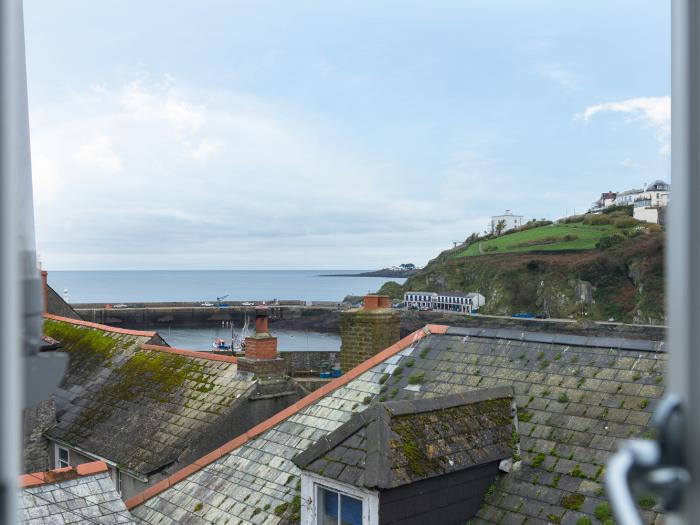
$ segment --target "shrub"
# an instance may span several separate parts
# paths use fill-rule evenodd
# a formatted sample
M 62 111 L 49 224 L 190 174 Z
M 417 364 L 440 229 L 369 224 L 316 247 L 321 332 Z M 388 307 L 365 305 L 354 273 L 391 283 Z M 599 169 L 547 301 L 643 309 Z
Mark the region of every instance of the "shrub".
M 600 239 L 596 244 L 596 248 L 601 249 L 607 249 L 621 242 L 625 239 L 622 235 L 615 233 L 616 234 L 606 235 L 600 238 Z
M 619 229 L 623 229 L 628 228 L 635 226 L 638 222 L 633 218 L 627 217 L 625 218 L 620 218 L 615 220 L 614 223 L 615 227 Z
M 577 520 L 576 525 L 592 525 L 592 522 L 590 518 L 583 516 L 585 517 L 581 517 Z
M 607 225 L 611 223 L 611 221 L 609 217 L 605 215 L 586 215 L 583 220 L 584 224 L 593 226 L 600 225 Z

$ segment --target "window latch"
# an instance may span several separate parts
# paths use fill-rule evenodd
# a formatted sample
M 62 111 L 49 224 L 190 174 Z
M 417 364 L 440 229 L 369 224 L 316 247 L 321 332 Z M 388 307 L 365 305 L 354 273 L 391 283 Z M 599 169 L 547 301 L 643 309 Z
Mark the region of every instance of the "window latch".
M 684 466 L 685 416 L 681 399 L 677 394 L 670 394 L 661 401 L 651 421 L 657 432 L 656 440 L 635 439 L 626 441 L 608 462 L 606 473 L 606 486 L 616 519 L 623 525 L 644 525 L 637 508 L 635 498 L 653 494 L 661 499 L 664 510 L 669 512 L 678 511 L 681 507 L 684 490 L 690 480 L 690 474 Z

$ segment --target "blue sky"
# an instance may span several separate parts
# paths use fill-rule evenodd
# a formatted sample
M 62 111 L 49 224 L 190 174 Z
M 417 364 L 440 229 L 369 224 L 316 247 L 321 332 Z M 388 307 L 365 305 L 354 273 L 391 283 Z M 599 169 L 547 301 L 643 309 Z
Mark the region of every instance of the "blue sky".
M 474 231 L 484 231 L 490 215 L 510 209 L 529 217 L 554 219 L 589 206 L 601 191 L 628 189 L 659 178 L 669 180 L 670 73 L 669 4 L 661 1 L 573 1 L 289 2 L 81 0 L 24 0 L 39 252 L 47 269 L 206 268 L 373 268 L 410 261 L 421 264 Z

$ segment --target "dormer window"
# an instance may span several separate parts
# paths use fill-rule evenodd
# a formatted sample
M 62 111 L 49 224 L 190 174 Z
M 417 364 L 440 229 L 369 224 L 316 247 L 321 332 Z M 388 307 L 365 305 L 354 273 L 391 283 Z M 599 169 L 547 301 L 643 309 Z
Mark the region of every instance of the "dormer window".
M 378 515 L 379 499 L 376 491 L 331 479 L 326 476 L 304 471 L 301 475 L 301 499 L 302 503 L 301 520 L 301 525 L 376 525 L 378 521 Z

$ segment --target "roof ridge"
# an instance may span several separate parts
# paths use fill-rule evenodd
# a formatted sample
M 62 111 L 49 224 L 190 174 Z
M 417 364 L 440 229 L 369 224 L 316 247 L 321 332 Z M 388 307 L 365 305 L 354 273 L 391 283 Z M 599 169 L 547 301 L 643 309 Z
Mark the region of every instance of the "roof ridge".
M 81 464 L 74 467 L 64 467 L 41 472 L 30 473 L 19 476 L 19 488 L 31 488 L 44 485 L 56 483 L 109 471 L 107 465 L 104 461 L 93 461 L 93 462 Z
M 230 356 L 215 354 L 212 352 L 206 352 L 191 350 L 177 348 L 147 343 L 144 343 L 140 348 L 147 350 L 158 351 L 176 354 L 194 358 L 198 358 L 233 363 L 237 363 L 238 359 L 234 356 Z
M 46 313 L 42 316 L 46 319 L 69 323 L 74 325 L 83 326 L 126 335 L 154 337 L 158 333 L 154 331 L 142 331 L 120 328 L 102 324 L 69 318 Z
M 193 474 L 283 421 L 287 419 L 326 395 L 345 385 L 385 360 L 430 334 L 443 334 L 447 332 L 447 325 L 427 325 L 423 328 L 418 329 L 341 376 L 329 382 L 300 400 L 230 441 L 133 497 L 125 502 L 127 509 L 131 510 L 189 476 Z
M 621 350 L 633 350 L 665 353 L 665 341 L 654 341 L 646 339 L 637 339 L 621 337 L 567 334 L 529 331 L 511 328 L 486 328 L 464 327 L 450 327 L 446 335 L 466 337 L 480 337 L 490 339 L 505 339 L 552 344 L 559 344 L 595 348 L 613 348 Z

